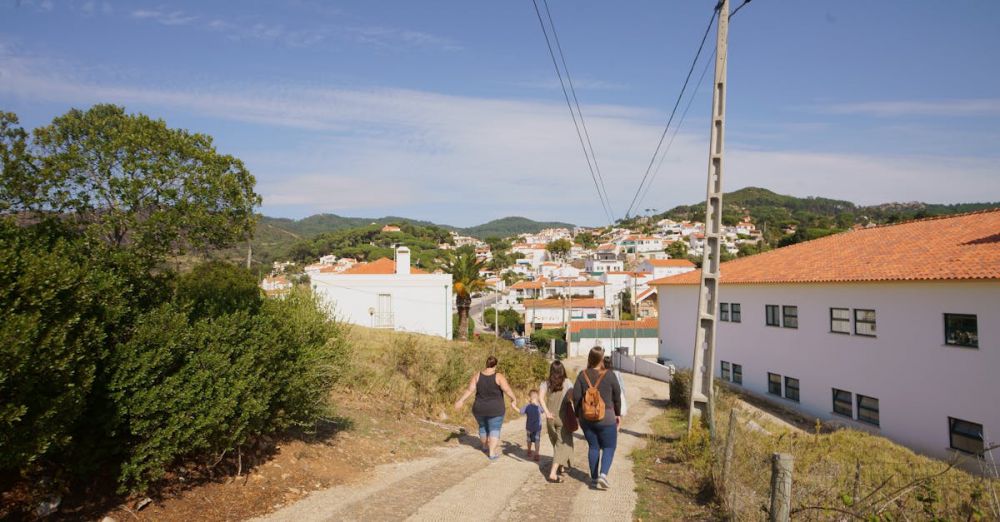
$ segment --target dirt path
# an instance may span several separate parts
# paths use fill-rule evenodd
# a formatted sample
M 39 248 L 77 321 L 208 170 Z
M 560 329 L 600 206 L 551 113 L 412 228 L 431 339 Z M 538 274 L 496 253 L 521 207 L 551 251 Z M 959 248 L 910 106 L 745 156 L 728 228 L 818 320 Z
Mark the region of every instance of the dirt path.
M 650 420 L 660 411 L 645 400 L 666 398 L 666 384 L 639 377 L 625 375 L 629 411 L 620 434 L 610 478 L 612 486 L 608 491 L 590 490 L 586 456 L 587 444 L 578 431 L 573 468 L 563 484 L 550 484 L 545 480 L 552 449 L 543 433 L 541 464 L 526 460 L 523 448 L 525 435 L 523 418 L 516 416 L 503 427 L 503 458 L 491 464 L 478 449 L 478 438 L 465 436 L 459 446 L 442 449 L 431 457 L 377 468 L 370 480 L 319 491 L 296 503 L 258 520 L 275 521 L 423 520 L 438 522 L 456 520 L 631 520 L 636 501 L 635 486 L 630 453 L 642 440 Z

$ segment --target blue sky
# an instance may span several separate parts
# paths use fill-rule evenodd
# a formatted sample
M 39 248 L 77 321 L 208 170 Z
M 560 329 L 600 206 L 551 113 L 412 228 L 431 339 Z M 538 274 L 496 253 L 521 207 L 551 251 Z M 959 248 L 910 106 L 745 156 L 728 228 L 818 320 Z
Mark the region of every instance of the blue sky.
M 220 151 L 241 157 L 256 176 L 265 214 L 296 217 L 322 212 L 364 216 L 399 215 L 467 226 L 510 214 L 596 225 L 604 219 L 551 64 L 530 0 L 499 2 L 420 1 L 326 2 L 164 2 L 0 0 L 0 109 L 16 112 L 28 128 L 42 125 L 69 109 L 108 101 L 167 120 L 170 125 L 213 135 Z M 869 203 L 918 200 L 940 202 L 1000 200 L 1000 73 L 994 54 L 1000 43 L 1000 1 L 753 0 L 732 22 L 730 44 L 726 189 L 755 185 L 801 196 L 818 195 Z M 608 2 L 549 0 L 616 214 L 622 214 L 638 185 L 711 12 L 714 0 Z M 663 209 L 704 198 L 711 71 L 641 207 Z

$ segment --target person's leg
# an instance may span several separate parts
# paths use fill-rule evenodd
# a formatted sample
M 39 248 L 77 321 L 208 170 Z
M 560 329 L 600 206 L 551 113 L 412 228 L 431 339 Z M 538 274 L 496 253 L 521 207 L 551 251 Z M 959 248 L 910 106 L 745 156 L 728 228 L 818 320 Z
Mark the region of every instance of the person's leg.
M 481 443 L 481 449 L 483 452 L 487 452 L 489 447 L 489 440 L 487 422 L 486 417 L 480 416 L 475 416 L 479 429 L 479 435 Z
M 609 426 L 602 426 L 599 437 L 601 448 L 601 456 L 600 475 L 606 476 L 609 472 L 612 464 L 616 449 L 618 431 L 614 424 Z
M 585 438 L 588 444 L 588 460 L 592 482 L 597 480 L 599 471 L 600 448 L 597 433 L 593 427 L 589 424 L 580 423 Z
M 499 454 L 498 449 L 500 441 L 500 434 L 503 421 L 503 416 L 498 416 L 488 418 L 488 427 L 490 440 L 489 453 L 491 458 L 498 458 Z

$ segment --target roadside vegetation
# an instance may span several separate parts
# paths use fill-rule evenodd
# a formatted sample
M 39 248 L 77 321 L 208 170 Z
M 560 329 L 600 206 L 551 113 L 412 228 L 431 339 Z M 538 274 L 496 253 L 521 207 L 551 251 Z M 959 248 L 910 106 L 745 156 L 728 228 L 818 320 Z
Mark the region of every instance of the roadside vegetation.
M 882 437 L 851 429 L 830 429 L 822 424 L 791 426 L 744 404 L 738 396 L 720 389 L 717 411 L 717 440 L 711 441 L 706 430 L 700 428 L 690 435 L 686 434 L 688 373 L 681 373 L 671 388 L 672 402 L 668 410 L 652 423 L 653 433 L 646 448 L 637 452 L 636 477 L 640 499 L 637 519 L 676 519 L 678 506 L 687 506 L 680 519 L 723 517 L 738 520 L 767 520 L 769 504 L 771 454 L 786 453 L 794 457 L 791 510 L 793 520 L 850 520 L 873 521 L 917 520 L 994 520 L 987 498 L 989 481 L 960 469 L 957 461 L 945 462 L 925 457 Z M 731 411 L 738 412 L 729 476 L 723 481 L 722 464 Z M 679 500 L 667 503 L 662 499 L 680 496 Z

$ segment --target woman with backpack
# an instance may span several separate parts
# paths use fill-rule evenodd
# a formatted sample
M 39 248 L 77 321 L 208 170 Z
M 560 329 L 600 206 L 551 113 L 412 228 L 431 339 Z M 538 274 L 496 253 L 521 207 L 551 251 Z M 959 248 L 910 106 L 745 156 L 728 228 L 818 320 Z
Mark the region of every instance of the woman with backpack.
M 546 421 L 547 432 L 553 447 L 553 459 L 548 478 L 550 482 L 564 482 L 561 474 L 562 470 L 569 467 L 574 450 L 573 432 L 577 429 L 577 423 L 573 408 L 572 395 L 573 383 L 568 379 L 564 365 L 559 361 L 554 361 L 550 366 L 549 377 L 540 385 L 541 402 Z
M 479 433 L 483 450 L 492 462 L 500 458 L 498 450 L 500 434 L 506 408 L 504 394 L 511 398 L 511 407 L 517 411 L 516 398 L 505 377 L 496 370 L 498 359 L 492 355 L 487 358 L 485 369 L 473 375 L 466 390 L 454 405 L 455 409 L 460 409 L 468 397 L 475 393 L 475 398 L 472 410 L 479 426 Z
M 617 436 L 621 420 L 621 389 L 618 379 L 604 368 L 604 349 L 598 346 L 591 349 L 588 358 L 587 369 L 580 372 L 573 388 L 573 397 L 580 424 L 589 447 L 588 456 L 592 487 L 605 490 L 610 488 L 608 476 L 617 444 Z

